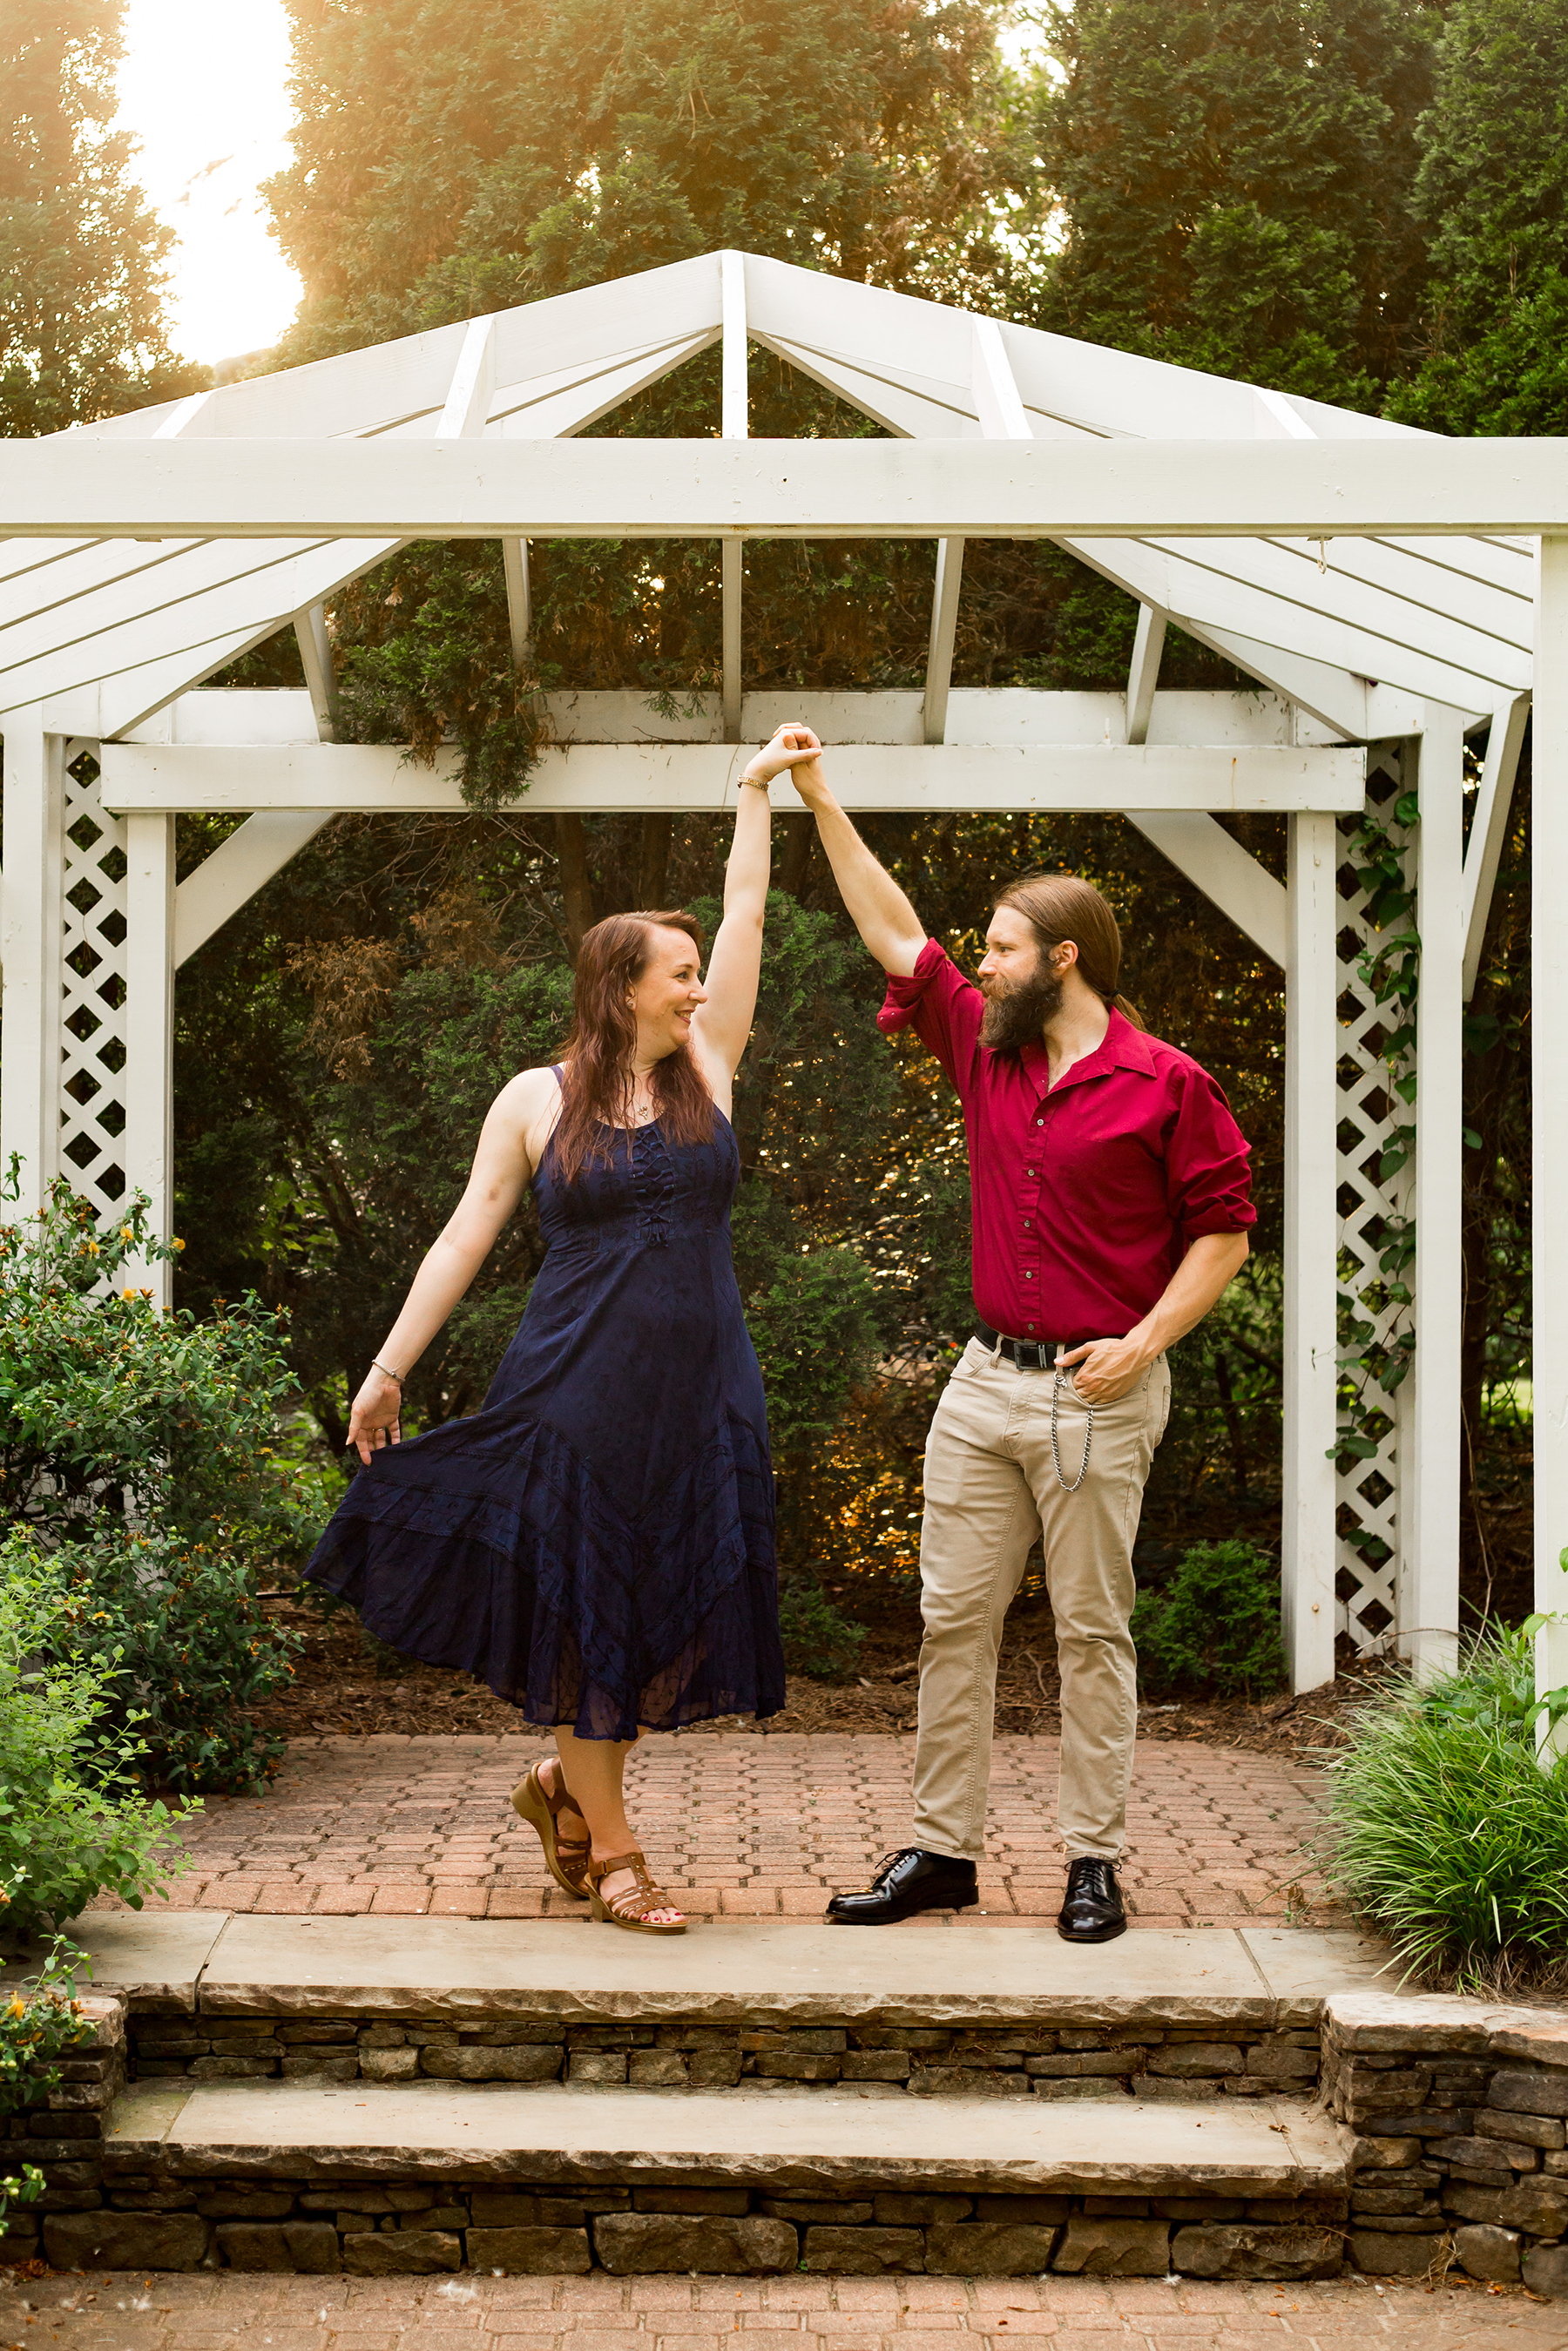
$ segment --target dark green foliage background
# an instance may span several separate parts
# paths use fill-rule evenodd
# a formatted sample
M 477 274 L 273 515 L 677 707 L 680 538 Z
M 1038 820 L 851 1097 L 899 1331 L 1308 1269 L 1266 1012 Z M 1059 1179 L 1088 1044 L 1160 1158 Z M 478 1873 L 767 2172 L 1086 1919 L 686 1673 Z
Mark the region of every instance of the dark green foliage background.
M 1568 430 L 1568 1 L 1087 0 L 1039 11 L 1034 61 L 1006 64 L 993 0 L 775 1 L 535 0 L 497 16 L 436 0 L 291 0 L 299 126 L 271 203 L 306 292 L 298 322 L 264 368 L 308 360 L 730 246 L 1448 432 Z M 715 903 L 726 842 L 708 820 L 541 816 L 517 797 L 538 738 L 538 688 L 622 688 L 668 712 L 718 682 L 721 611 L 716 546 L 549 542 L 534 547 L 535 669 L 514 675 L 498 549 L 411 546 L 332 602 L 346 732 L 463 749 L 468 816 L 336 820 L 181 971 L 176 1069 L 183 1301 L 203 1315 L 250 1288 L 289 1312 L 291 1360 L 328 1447 L 413 1265 L 457 1195 L 485 1103 L 513 1069 L 549 1057 L 562 1032 L 575 940 L 602 913 L 644 903 Z M 762 1005 L 736 1103 L 746 1171 L 736 1218 L 737 1266 L 773 1399 L 788 1554 L 821 1567 L 907 1567 L 928 1412 L 967 1314 L 967 1198 L 956 1105 L 915 1050 L 874 1034 L 880 990 L 803 825 L 779 826 Z M 883 820 L 866 829 L 936 936 L 972 957 L 991 891 L 1030 864 L 1084 871 L 1107 890 L 1126 927 L 1129 988 L 1152 1025 L 1216 1070 L 1256 1145 L 1260 1252 L 1217 1314 L 1176 1351 L 1176 1410 L 1148 1496 L 1139 1574 L 1159 1583 L 1198 1538 L 1270 1540 L 1279 1483 L 1281 1006 L 1279 975 L 1120 820 Z M 22 13 L 0 64 L 27 131 L 0 180 L 0 302 L 12 320 L 3 429 L 29 432 L 155 395 L 168 358 L 156 315 L 159 239 L 101 126 L 120 12 L 113 0 L 73 0 L 76 15 Z M 1528 1327 L 1527 758 L 1466 1040 L 1466 1587 L 1477 1605 L 1507 1596 L 1516 1569 L 1521 1429 L 1500 1406 Z M 928 544 L 755 546 L 746 573 L 745 683 L 810 701 L 832 687 L 917 687 L 923 676 L 934 557 Z M 1133 602 L 1056 547 L 988 542 L 967 550 L 955 683 L 1119 690 L 1136 619 Z M 416 1423 L 475 1408 L 527 1297 L 539 1238 L 522 1214 L 410 1386 Z M 591 427 L 597 434 L 708 434 L 718 429 L 717 355 L 710 350 Z M 863 435 L 878 428 L 754 348 L 750 427 L 758 434 Z M 1224 663 L 1174 632 L 1162 685 L 1246 686 Z M 231 682 L 298 684 L 287 634 L 236 664 Z M 211 852 L 229 820 L 181 820 L 182 872 Z M 1251 820 L 1236 834 L 1280 873 L 1282 826 Z

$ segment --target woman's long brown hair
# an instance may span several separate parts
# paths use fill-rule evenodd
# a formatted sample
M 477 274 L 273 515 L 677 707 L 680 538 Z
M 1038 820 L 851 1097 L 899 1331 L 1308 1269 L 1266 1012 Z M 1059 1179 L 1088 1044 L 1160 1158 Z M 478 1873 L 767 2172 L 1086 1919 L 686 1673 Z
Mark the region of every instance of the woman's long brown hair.
M 605 918 L 584 934 L 574 974 L 574 1019 L 562 1048 L 562 1106 L 553 1134 L 556 1176 L 569 1185 L 593 1165 L 610 1165 L 614 1146 L 613 1130 L 630 1123 L 632 1063 L 637 1039 L 636 1018 L 629 997 L 649 964 L 656 927 L 682 932 L 692 940 L 700 959 L 704 937 L 695 918 L 682 910 L 636 911 Z M 689 1144 L 713 1141 L 714 1099 L 688 1042 L 655 1064 L 650 1079 L 655 1113 L 666 1142 Z

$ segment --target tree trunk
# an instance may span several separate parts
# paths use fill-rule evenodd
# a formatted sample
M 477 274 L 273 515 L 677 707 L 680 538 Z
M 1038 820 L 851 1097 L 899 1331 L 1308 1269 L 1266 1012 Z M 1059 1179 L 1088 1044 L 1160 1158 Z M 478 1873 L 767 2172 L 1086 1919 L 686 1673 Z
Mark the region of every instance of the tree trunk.
M 815 821 L 810 813 L 789 813 L 780 819 L 783 840 L 777 872 L 778 885 L 799 900 L 801 896 L 810 867 L 817 837 Z
M 643 816 L 637 905 L 644 912 L 664 911 L 673 817 L 667 813 L 649 813 Z
M 580 816 L 561 812 L 555 817 L 560 882 L 570 953 L 574 963 L 583 936 L 598 919 L 592 880 L 588 862 L 585 832 Z

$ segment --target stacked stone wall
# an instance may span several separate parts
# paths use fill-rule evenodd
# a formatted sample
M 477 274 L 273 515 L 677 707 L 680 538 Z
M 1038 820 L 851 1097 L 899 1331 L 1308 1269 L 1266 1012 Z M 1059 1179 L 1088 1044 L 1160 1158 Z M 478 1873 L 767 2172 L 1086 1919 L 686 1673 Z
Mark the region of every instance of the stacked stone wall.
M 1221 2026 L 965 2030 L 894 2025 L 789 2028 L 681 2020 L 633 2026 L 564 2025 L 559 2017 L 383 2022 L 370 2018 L 226 2017 L 204 2012 L 187 2018 L 132 2018 L 132 2072 L 136 2077 L 242 2078 L 600 2084 L 651 2088 L 880 2085 L 888 2095 L 1037 2097 L 1054 2101 L 1127 2097 L 1169 2102 L 1311 2094 L 1319 2075 L 1319 2034 L 1316 2028 L 1265 2032 Z
M 587 2192 L 523 2184 L 372 2182 L 296 2178 L 183 2179 L 133 2174 L 112 2179 L 100 2208 L 45 2217 L 41 2250 L 56 2267 L 188 2269 L 222 2264 L 240 2269 L 378 2276 L 475 2270 L 519 2274 L 690 2273 L 761 2275 L 808 2271 L 838 2274 L 1167 2275 L 1299 2280 L 1336 2275 L 1342 2267 L 1346 2199 L 1329 2194 L 1286 2199 L 872 2191 L 859 2198 L 770 2195 L 766 2184 L 718 2189 L 608 2187 Z
M 1568 2296 L 1568 2019 L 1455 2000 L 1368 1997 L 1331 2001 L 1324 2022 L 1323 2088 L 1331 2115 L 1355 2129 L 1348 2250 L 1354 2266 L 1370 2275 L 1418 2277 L 1440 2273 L 1451 2262 L 1479 2280 L 1522 2283 L 1544 2295 Z

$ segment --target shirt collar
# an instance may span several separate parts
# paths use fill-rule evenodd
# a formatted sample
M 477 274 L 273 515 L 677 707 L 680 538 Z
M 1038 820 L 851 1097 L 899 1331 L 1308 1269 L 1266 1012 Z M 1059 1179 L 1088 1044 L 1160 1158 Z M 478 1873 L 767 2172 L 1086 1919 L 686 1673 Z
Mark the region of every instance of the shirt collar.
M 1020 1061 L 1039 1093 L 1056 1092 L 1120 1068 L 1152 1076 L 1155 1065 L 1145 1037 L 1114 1008 L 1110 1007 L 1108 1030 L 1099 1048 L 1071 1066 L 1053 1089 L 1050 1085 L 1048 1055 L 1042 1040 L 1032 1040 L 1021 1049 Z

